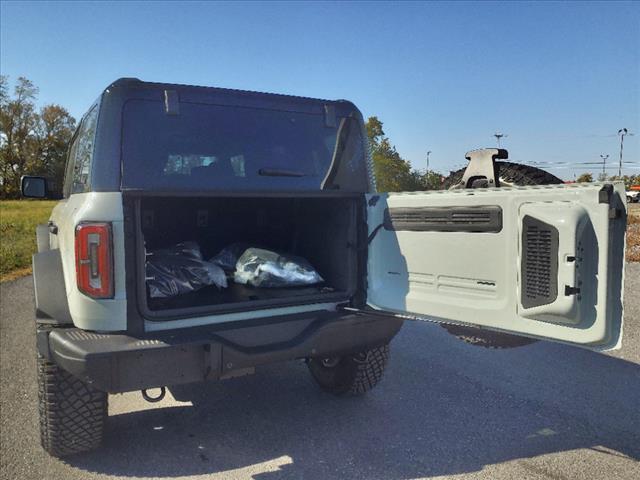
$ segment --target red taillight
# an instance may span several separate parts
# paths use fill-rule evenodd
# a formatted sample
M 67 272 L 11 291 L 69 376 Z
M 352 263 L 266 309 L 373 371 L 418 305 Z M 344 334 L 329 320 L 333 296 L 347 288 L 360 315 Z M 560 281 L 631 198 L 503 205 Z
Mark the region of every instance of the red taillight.
M 113 298 L 113 273 L 111 225 L 107 223 L 82 223 L 76 227 L 75 240 L 77 286 L 80 291 L 93 298 Z

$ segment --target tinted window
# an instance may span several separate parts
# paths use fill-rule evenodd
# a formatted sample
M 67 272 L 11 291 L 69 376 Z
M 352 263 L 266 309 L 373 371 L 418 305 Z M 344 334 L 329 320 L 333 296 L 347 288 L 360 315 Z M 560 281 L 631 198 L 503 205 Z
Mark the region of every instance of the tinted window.
M 63 194 L 66 199 L 71 193 L 73 181 L 73 173 L 74 169 L 75 159 L 77 148 L 77 135 L 78 135 L 80 126 L 78 126 L 71 143 L 67 156 L 67 162 L 65 170 L 65 176 L 63 190 Z
M 132 100 L 124 108 L 123 133 L 123 184 L 124 188 L 196 190 L 276 190 L 321 189 L 329 175 L 336 151 L 340 154 L 348 150 L 349 159 L 339 159 L 350 165 L 353 172 L 359 174 L 366 184 L 366 175 L 363 150 L 343 149 L 336 149 L 339 127 L 326 127 L 324 114 L 314 114 L 273 110 L 188 103 L 181 103 L 177 115 L 166 115 L 163 102 Z
M 65 196 L 75 193 L 82 193 L 88 191 L 90 187 L 90 174 L 98 115 L 99 109 L 97 103 L 89 111 L 82 120 L 69 151 L 64 190 Z

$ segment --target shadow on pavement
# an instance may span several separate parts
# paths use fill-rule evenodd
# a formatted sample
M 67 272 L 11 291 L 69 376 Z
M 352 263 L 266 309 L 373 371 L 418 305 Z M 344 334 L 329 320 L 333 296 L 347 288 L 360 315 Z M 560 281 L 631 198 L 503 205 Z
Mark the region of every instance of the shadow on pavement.
M 75 467 L 111 475 L 169 477 L 216 473 L 245 467 L 257 479 L 304 478 L 380 478 L 403 479 L 478 471 L 490 464 L 583 448 L 608 448 L 640 461 L 640 422 L 637 403 L 640 398 L 640 365 L 583 350 L 542 342 L 515 350 L 495 351 L 469 346 L 455 340 L 440 329 L 424 325 L 407 325 L 392 345 L 392 363 L 382 384 L 363 398 L 334 398 L 316 388 L 302 363 L 271 366 L 252 376 L 204 385 L 194 390 L 194 404 L 122 414 L 111 417 L 103 450 L 65 460 Z

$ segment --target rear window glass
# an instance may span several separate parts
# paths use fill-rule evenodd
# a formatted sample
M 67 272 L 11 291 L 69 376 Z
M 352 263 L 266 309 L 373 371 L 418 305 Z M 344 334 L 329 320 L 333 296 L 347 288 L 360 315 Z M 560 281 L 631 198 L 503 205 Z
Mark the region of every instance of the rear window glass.
M 123 184 L 124 188 L 187 190 L 289 190 L 330 188 L 326 184 L 336 178 L 331 167 L 338 162 L 345 163 L 352 173 L 366 175 L 363 149 L 335 148 L 341 122 L 335 127 L 326 127 L 324 115 L 274 110 L 189 103 L 180 103 L 178 115 L 166 115 L 163 102 L 132 100 L 124 108 L 122 149 L 123 157 Z M 343 154 L 348 150 L 348 158 Z

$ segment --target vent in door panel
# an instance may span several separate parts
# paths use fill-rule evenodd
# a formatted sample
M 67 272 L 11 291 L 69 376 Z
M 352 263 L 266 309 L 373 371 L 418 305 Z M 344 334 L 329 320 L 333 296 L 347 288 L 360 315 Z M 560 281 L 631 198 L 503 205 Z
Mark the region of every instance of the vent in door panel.
M 527 215 L 523 218 L 522 233 L 521 274 L 522 283 L 521 294 L 521 302 L 524 309 L 549 304 L 556 300 L 558 289 L 558 231 L 555 227 Z
M 500 206 L 485 206 L 465 207 L 454 206 L 450 207 L 433 207 L 399 208 L 386 209 L 384 213 L 384 226 L 385 230 L 406 231 L 458 232 L 476 232 L 497 233 L 502 230 L 502 210 Z

